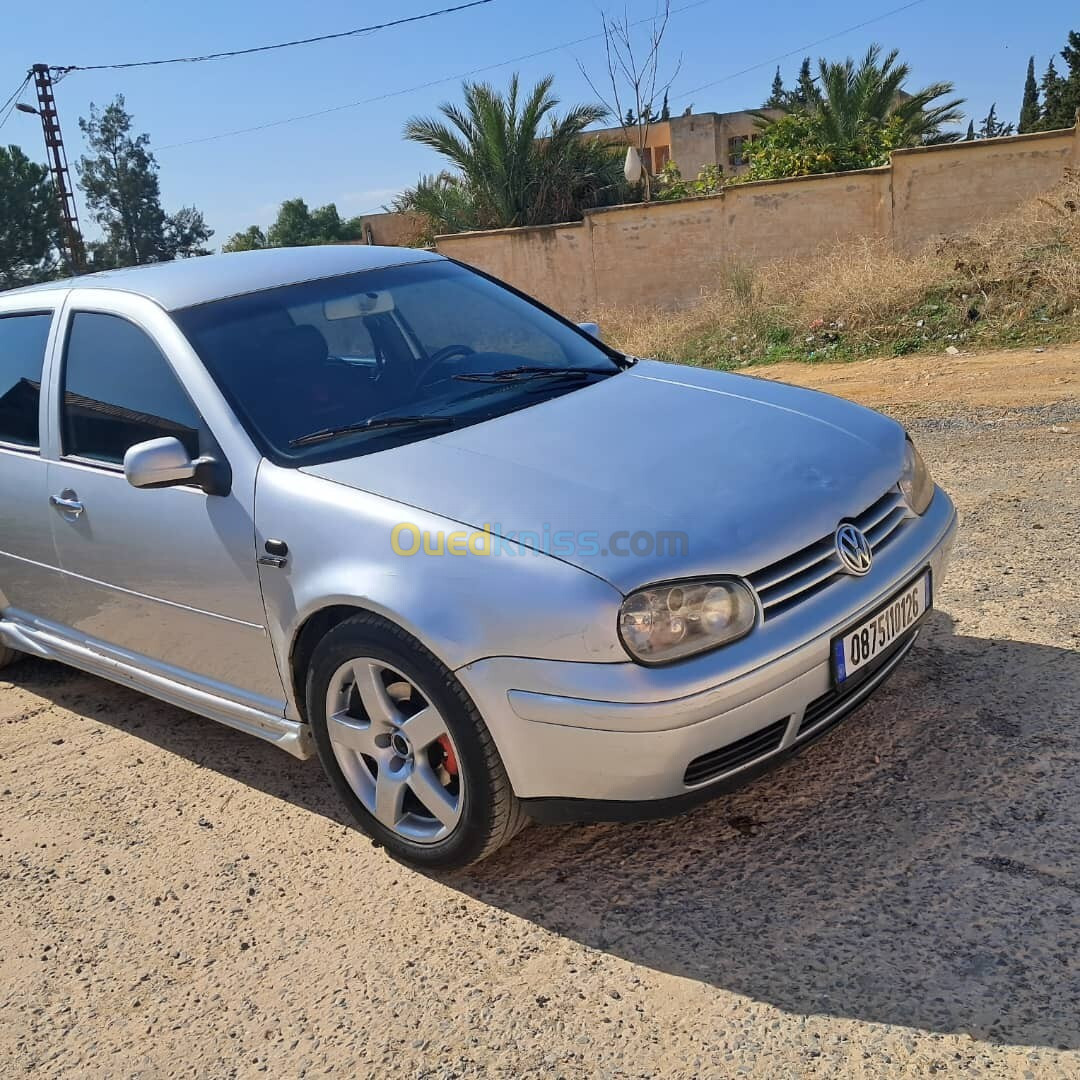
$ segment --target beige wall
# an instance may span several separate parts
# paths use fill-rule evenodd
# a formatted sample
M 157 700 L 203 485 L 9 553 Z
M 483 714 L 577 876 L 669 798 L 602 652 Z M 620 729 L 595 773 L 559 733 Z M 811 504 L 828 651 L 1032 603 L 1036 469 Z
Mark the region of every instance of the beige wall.
M 1080 168 L 1080 136 L 1077 127 L 1063 131 L 896 152 L 889 167 L 835 175 L 733 185 L 721 195 L 677 202 L 617 207 L 588 212 L 583 223 L 439 237 L 437 250 L 498 276 L 570 316 L 580 316 L 608 305 L 684 306 L 699 298 L 725 264 L 750 263 L 794 255 L 808 255 L 834 242 L 868 236 L 891 240 L 899 250 L 913 250 L 937 236 L 959 232 L 1057 184 L 1067 167 Z
M 1066 168 L 1080 166 L 1080 127 L 1064 131 L 966 143 L 944 149 L 924 148 L 893 154 L 892 179 L 894 206 L 894 238 L 899 250 L 914 250 L 933 237 L 947 234 L 996 216 L 1052 187 L 1062 176 Z
M 365 239 L 359 243 L 372 243 L 379 246 L 414 246 L 421 240 L 427 226 L 424 215 L 410 212 L 400 213 L 386 213 L 365 215 L 362 219 L 365 232 Z M 370 228 L 370 241 L 368 238 Z

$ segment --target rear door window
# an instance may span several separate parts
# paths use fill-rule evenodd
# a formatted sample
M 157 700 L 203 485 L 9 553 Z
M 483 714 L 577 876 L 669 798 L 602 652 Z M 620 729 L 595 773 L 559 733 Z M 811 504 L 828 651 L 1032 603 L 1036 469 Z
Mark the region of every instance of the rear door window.
M 52 313 L 22 313 L 0 316 L 0 442 L 37 450 L 40 444 L 39 421 L 39 407 L 42 375 L 46 346 L 52 318 Z

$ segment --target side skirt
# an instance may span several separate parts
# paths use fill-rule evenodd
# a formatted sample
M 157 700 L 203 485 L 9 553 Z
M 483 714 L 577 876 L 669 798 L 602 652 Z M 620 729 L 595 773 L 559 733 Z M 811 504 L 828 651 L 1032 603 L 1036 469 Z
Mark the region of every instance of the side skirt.
M 8 619 L 0 619 L 0 641 L 9 647 L 34 656 L 58 661 L 139 691 L 171 704 L 269 742 L 302 760 L 314 757 L 315 749 L 308 725 L 223 698 L 102 654 L 54 633 Z

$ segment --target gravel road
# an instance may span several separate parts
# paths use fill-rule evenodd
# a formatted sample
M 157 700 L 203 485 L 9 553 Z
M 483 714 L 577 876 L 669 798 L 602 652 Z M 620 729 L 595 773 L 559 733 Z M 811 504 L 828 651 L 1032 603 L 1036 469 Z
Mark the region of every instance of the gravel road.
M 1080 349 L 971 359 L 991 373 L 980 385 L 965 384 L 963 358 L 948 358 L 952 383 L 926 358 L 871 365 L 782 372 L 884 406 L 910 423 L 936 476 L 955 496 L 963 521 L 954 564 L 928 631 L 887 687 L 826 739 L 749 788 L 668 823 L 527 830 L 507 849 L 473 870 L 435 880 L 401 868 L 348 826 L 317 768 L 222 727 L 62 666 L 29 660 L 4 672 L 0 688 L 0 1058 L 5 1076 L 93 1077 L 254 1076 L 563 1077 L 884 1076 L 963 1072 L 1006 1077 L 1080 1077 Z

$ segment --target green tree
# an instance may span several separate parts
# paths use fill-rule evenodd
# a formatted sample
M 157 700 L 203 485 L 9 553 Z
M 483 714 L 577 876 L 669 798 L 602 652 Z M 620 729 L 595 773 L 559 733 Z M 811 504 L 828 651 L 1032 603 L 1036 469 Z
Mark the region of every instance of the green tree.
M 780 68 L 778 65 L 772 84 L 770 95 L 763 104 L 762 108 L 784 108 L 788 103 L 789 99 L 789 95 L 784 86 Z
M 195 208 L 185 208 L 170 218 L 161 207 L 157 162 L 149 148 L 148 134 L 132 135 L 133 117 L 126 111 L 124 97 L 120 95 L 102 111 L 91 103 L 90 118 L 78 121 L 92 153 L 78 162 L 79 183 L 92 216 L 104 232 L 104 240 L 89 245 L 94 266 L 123 266 L 162 261 L 207 253 L 203 245 L 213 234 Z
M 797 79 L 795 90 L 789 95 L 788 108 L 808 107 L 817 98 L 817 91 L 811 65 L 811 60 L 808 55 L 802 61 Z
M 209 249 L 205 247 L 206 242 L 214 232 L 206 226 L 202 213 L 194 207 L 183 207 L 166 218 L 162 251 L 162 258 L 166 261 L 210 254 Z
M 631 188 L 624 176 L 624 152 L 615 149 L 595 137 L 583 137 L 568 142 L 564 148 L 549 157 L 546 146 L 541 158 L 540 182 L 534 207 L 537 223 L 554 223 L 581 220 L 586 209 L 634 201 L 640 197 L 640 191 Z
M 792 94 L 787 115 L 775 121 L 761 115 L 762 137 L 744 149 L 751 165 L 745 179 L 762 179 L 872 167 L 886 163 L 893 149 L 955 139 L 959 136 L 941 129 L 961 119 L 961 99 L 951 98 L 953 84 L 939 81 L 913 93 L 904 90 L 910 67 L 899 61 L 896 49 L 883 57 L 879 46 L 872 46 L 858 65 L 851 57 L 838 63 L 820 59 L 817 81 L 800 78 L 800 90 Z M 794 104 L 800 91 L 808 97 L 806 105 Z
M 1059 76 L 1052 57 L 1041 82 L 1042 110 L 1038 126 L 1038 130 L 1050 130 L 1070 126 L 1073 121 L 1072 117 L 1066 117 L 1066 80 Z
M 1034 56 L 1029 58 L 1022 102 L 1019 118 L 1018 131 L 1024 133 L 1035 130 L 1039 123 L 1040 113 L 1039 90 L 1035 75 Z
M 269 228 L 266 235 L 266 247 L 290 247 L 342 243 L 363 239 L 362 218 L 342 219 L 334 202 L 311 211 L 303 198 L 293 198 L 282 203 L 275 221 Z
M 977 137 L 974 125 L 974 121 L 970 120 L 965 136 L 963 141 L 974 141 Z
M 406 190 L 393 199 L 390 208 L 393 212 L 404 213 L 411 212 L 420 213 L 427 219 L 428 227 L 422 239 L 426 243 L 431 244 L 437 235 L 475 230 L 483 227 L 477 217 L 476 199 L 460 177 L 444 170 L 436 175 L 422 176 L 415 187 Z
M 1060 54 L 1067 64 L 1069 73 L 1064 79 L 1060 118 L 1062 127 L 1072 126 L 1076 121 L 1076 115 L 1080 107 L 1080 31 L 1070 31 L 1066 44 Z
M 302 197 L 283 201 L 274 221 L 265 232 L 258 225 L 252 225 L 242 232 L 234 234 L 223 246 L 223 251 L 246 251 L 269 247 L 293 247 L 344 243 L 361 240 L 363 236 L 363 219 L 358 217 L 343 220 L 334 202 L 312 210 Z
M 955 92 L 952 82 L 938 82 L 913 92 L 903 90 L 911 68 L 905 63 L 900 63 L 898 49 L 882 57 L 880 45 L 872 45 L 858 65 L 850 58 L 840 62 L 820 61 L 818 81 L 808 107 L 820 113 L 827 142 L 841 145 L 857 143 L 872 128 L 892 127 L 896 146 L 914 146 L 938 139 L 944 127 L 961 119 L 963 99 L 949 97 Z
M 879 166 L 888 163 L 890 152 L 902 145 L 904 130 L 901 118 L 891 118 L 883 124 L 867 124 L 839 140 L 821 111 L 801 110 L 789 113 L 766 126 L 758 140 L 746 144 L 744 150 L 749 166 L 739 181 L 771 179 L 838 172 Z
M 996 116 L 996 103 L 993 103 L 987 115 L 983 120 L 978 131 L 978 139 L 986 139 L 1012 135 L 1015 129 L 1013 123 L 1001 123 Z
M 234 252 L 256 250 L 264 248 L 268 246 L 266 237 L 262 229 L 256 225 L 251 225 L 244 231 L 233 234 L 222 246 L 222 252 Z
M 267 230 L 268 247 L 295 247 L 315 244 L 315 232 L 310 209 L 303 198 L 295 198 L 284 201 L 279 208 L 276 220 Z
M 56 275 L 60 262 L 59 255 L 61 244 L 58 214 L 54 190 L 46 167 L 31 161 L 18 146 L 0 147 L 0 291 L 48 279 Z
M 560 101 L 552 94 L 552 77 L 543 78 L 528 94 L 521 94 L 517 74 L 513 75 L 505 95 L 487 84 L 463 83 L 464 106 L 446 103 L 439 109 L 445 119 L 416 117 L 409 120 L 404 129 L 405 137 L 437 151 L 458 170 L 461 187 L 472 198 L 474 218 L 480 227 L 493 228 L 552 223 L 567 213 L 580 217 L 581 211 L 591 205 L 598 205 L 620 187 L 622 163 L 613 149 L 583 137 L 586 127 L 604 118 L 608 112 L 602 105 L 575 105 L 560 117 L 555 113 Z M 574 206 L 567 207 L 566 192 L 572 193 Z
M 670 120 L 671 114 L 669 100 L 669 90 L 665 89 L 663 97 L 660 118 L 661 121 L 666 121 Z

